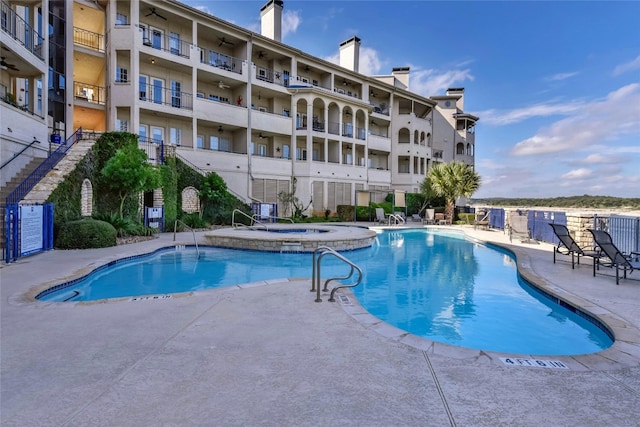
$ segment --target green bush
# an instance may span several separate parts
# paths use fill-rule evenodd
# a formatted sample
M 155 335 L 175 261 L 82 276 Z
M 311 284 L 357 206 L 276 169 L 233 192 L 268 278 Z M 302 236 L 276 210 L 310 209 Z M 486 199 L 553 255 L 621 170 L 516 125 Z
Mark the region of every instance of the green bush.
M 461 224 L 473 224 L 475 220 L 475 213 L 458 213 L 458 217 L 459 221 L 457 221 Z
M 98 248 L 116 246 L 117 242 L 116 238 L 117 234 L 116 229 L 110 224 L 104 221 L 87 218 L 75 221 L 66 222 L 60 225 L 55 241 L 55 247 L 59 249 L 81 249 Z
M 193 213 L 189 214 L 185 214 L 180 220 L 189 227 L 193 229 L 199 229 L 206 228 L 210 225 L 197 213 Z M 178 224 L 178 228 L 181 229 L 181 224 Z
M 141 223 L 129 218 L 121 218 L 118 213 L 112 212 L 113 213 L 99 214 L 94 214 L 93 219 L 106 222 L 112 225 L 116 229 L 117 237 L 122 237 L 138 235 L 149 235 L 151 234 L 147 228 Z

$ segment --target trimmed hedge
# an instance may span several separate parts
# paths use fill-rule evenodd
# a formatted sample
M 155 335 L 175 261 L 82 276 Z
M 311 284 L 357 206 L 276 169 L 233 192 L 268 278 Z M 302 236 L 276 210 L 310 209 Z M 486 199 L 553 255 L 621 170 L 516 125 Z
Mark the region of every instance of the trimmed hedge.
M 60 225 L 54 245 L 57 249 L 83 249 L 109 247 L 117 245 L 117 230 L 110 224 L 103 221 L 87 218 L 79 220 L 67 222 Z

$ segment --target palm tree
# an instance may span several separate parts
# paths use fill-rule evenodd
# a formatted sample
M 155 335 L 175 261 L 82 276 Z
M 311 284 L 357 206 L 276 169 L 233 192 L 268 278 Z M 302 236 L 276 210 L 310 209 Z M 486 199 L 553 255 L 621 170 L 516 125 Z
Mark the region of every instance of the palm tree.
M 426 178 L 421 185 L 421 192 L 426 195 L 433 193 L 446 199 L 445 215 L 453 220 L 456 199 L 463 196 L 468 198 L 479 188 L 481 181 L 480 176 L 475 172 L 471 166 L 460 162 L 439 163 L 430 169 Z

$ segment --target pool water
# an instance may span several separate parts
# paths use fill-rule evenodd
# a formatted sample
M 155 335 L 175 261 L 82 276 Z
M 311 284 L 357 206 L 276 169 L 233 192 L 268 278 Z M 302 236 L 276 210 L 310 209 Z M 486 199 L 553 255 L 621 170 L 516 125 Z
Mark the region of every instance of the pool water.
M 423 229 L 382 231 L 371 248 L 342 253 L 364 271 L 363 282 L 352 290 L 362 306 L 376 317 L 409 333 L 440 342 L 469 348 L 510 353 L 545 355 L 577 355 L 600 351 L 612 346 L 612 339 L 604 330 L 585 318 L 553 302 L 519 278 L 513 256 L 500 249 L 469 241 L 455 233 L 447 234 Z M 311 254 L 272 253 L 214 248 L 201 248 L 201 257 L 197 257 L 194 249 L 188 248 L 181 250 L 165 250 L 143 257 L 117 263 L 92 274 L 74 284 L 52 292 L 43 292 L 37 299 L 52 301 L 85 301 L 121 297 L 177 293 L 280 278 L 311 276 Z M 324 257 L 322 263 L 323 278 L 347 273 L 348 268 L 333 257 Z

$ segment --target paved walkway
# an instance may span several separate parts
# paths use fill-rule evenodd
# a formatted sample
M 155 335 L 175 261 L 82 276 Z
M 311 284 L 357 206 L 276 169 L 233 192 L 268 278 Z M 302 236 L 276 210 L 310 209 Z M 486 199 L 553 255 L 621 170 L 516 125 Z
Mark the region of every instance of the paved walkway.
M 343 306 L 337 303 L 315 303 L 307 280 L 284 280 L 178 295 L 168 299 L 85 303 L 41 303 L 28 298 L 43 288 L 88 271 L 111 260 L 173 244 L 173 234 L 166 234 L 152 241 L 104 249 L 80 251 L 49 251 L 0 268 L 1 315 L 0 334 L 0 425 L 5 426 L 490 426 L 623 426 L 640 425 L 640 271 L 616 286 L 610 271 L 593 278 L 588 260 L 573 271 L 566 258 L 553 265 L 550 245 L 513 244 L 521 271 L 562 297 L 580 303 L 609 324 L 620 339 L 612 349 L 597 354 L 561 359 L 570 369 L 507 366 L 494 354 L 432 343 L 405 334 L 362 312 L 358 306 Z M 500 231 L 476 231 L 464 228 L 476 238 L 508 245 L 507 237 Z M 190 244 L 191 234 L 180 234 L 177 242 Z

